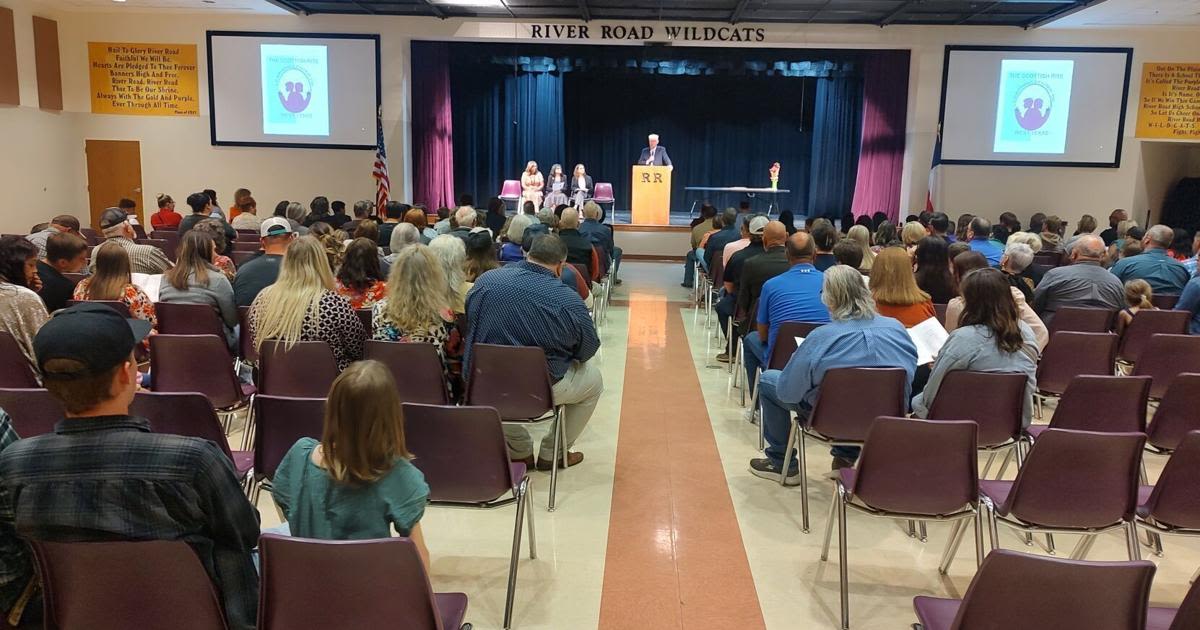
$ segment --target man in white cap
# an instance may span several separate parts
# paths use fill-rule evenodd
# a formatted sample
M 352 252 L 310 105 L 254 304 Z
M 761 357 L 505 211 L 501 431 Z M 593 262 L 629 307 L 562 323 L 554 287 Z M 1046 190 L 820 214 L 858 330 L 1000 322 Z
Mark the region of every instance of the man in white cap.
M 273 216 L 263 221 L 259 229 L 263 252 L 258 256 L 242 264 L 233 282 L 234 300 L 237 306 L 250 306 L 254 299 L 262 290 L 276 281 L 284 254 L 296 235 L 289 221 L 285 217 Z
M 648 147 L 642 149 L 638 162 L 639 165 L 672 166 L 672 163 L 666 151 L 665 147 L 659 145 L 659 136 L 651 133 L 648 137 Z

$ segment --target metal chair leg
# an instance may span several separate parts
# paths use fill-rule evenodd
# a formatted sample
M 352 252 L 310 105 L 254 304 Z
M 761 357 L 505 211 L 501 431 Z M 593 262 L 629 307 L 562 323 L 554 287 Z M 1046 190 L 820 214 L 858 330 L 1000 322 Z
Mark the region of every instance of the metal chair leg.
M 1051 555 L 1056 555 L 1056 550 L 1053 535 L 1052 533 L 1046 533 L 1045 535 L 1047 552 Z
M 907 536 L 910 538 L 916 538 L 917 534 L 916 528 L 916 524 L 915 520 L 910 519 L 906 521 L 907 527 Z
M 513 540 L 513 545 L 511 554 L 503 626 L 506 630 L 511 628 L 512 612 L 515 595 L 515 591 L 522 532 L 525 513 L 526 499 L 525 495 L 527 486 L 524 482 L 518 487 L 518 495 L 515 526 Z
M 809 508 L 809 501 L 807 479 L 806 455 L 805 450 L 806 442 L 804 433 L 796 423 L 799 440 L 797 449 L 798 453 L 798 463 L 800 478 L 802 505 L 802 532 L 806 534 L 810 532 Z
M 839 561 L 841 600 L 841 630 L 849 630 L 848 573 L 847 558 L 848 554 L 845 489 L 838 487 L 837 496 L 839 539 Z
M 537 549 L 534 520 L 533 501 L 532 480 L 527 478 L 525 482 L 526 486 L 524 499 L 526 504 L 526 508 L 525 517 L 528 530 L 529 544 L 529 553 L 530 559 L 537 559 Z
M 779 484 L 782 486 L 786 485 L 786 479 L 790 470 L 790 461 L 792 454 L 794 444 L 796 440 L 797 427 L 795 422 L 793 421 L 790 426 L 781 469 L 780 473 Z M 760 419 L 760 426 L 764 423 Z
M 561 431 L 560 426 L 562 422 L 562 414 L 561 409 L 555 408 L 555 416 L 551 429 L 554 433 L 553 441 L 552 456 L 551 460 L 554 464 L 551 468 L 551 477 L 548 504 L 548 510 L 552 512 L 555 510 L 556 491 L 558 470 L 558 463 L 560 448 L 565 450 L 565 446 L 561 444 Z
M 980 479 L 987 479 L 987 476 L 990 471 L 996 456 L 996 451 L 992 451 L 988 453 L 988 458 L 984 466 L 980 475 Z
M 919 539 L 921 543 L 927 542 L 926 521 L 918 521 Z
M 942 560 L 939 565 L 939 573 L 945 575 L 956 554 L 966 529 L 966 521 L 960 520 L 955 523 L 943 554 Z
M 1075 560 L 1084 560 L 1094 542 L 1096 535 L 1084 535 L 1075 546 L 1070 555 L 1070 559 Z
M 1136 521 L 1131 520 L 1125 525 L 1128 551 L 1130 561 L 1141 560 L 1140 547 L 1138 541 L 1138 537 L 1136 525 Z
M 1005 454 L 996 477 L 997 480 L 1003 479 L 1009 465 L 1013 457 L 1013 452 L 1011 449 Z M 1013 449 L 1019 448 L 1018 446 L 1014 445 Z
M 822 562 L 827 561 L 829 547 L 834 521 L 836 517 L 836 513 L 838 500 L 838 488 L 839 484 L 835 481 L 825 531 L 820 559 Z
M 977 506 L 974 521 L 974 530 L 976 549 L 977 571 L 981 566 L 984 559 L 983 525 L 984 521 L 984 513 L 981 506 Z
M 989 502 L 986 506 L 990 545 L 992 550 L 998 549 L 1000 548 L 999 541 L 998 529 L 994 505 Z

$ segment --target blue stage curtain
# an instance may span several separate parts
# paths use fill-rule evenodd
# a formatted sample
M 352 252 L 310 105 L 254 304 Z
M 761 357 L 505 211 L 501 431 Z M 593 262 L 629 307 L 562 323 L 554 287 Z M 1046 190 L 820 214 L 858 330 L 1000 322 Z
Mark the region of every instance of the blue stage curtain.
M 497 195 L 504 179 L 519 179 L 528 159 L 538 161 L 540 172 L 548 173 L 550 166 L 564 156 L 563 113 L 563 88 L 561 75 L 549 73 L 498 73 L 491 68 L 451 67 L 455 168 L 455 182 L 461 192 L 474 194 L 477 206 L 483 206 L 487 198 Z
M 631 169 L 651 133 L 658 133 L 675 166 L 672 176 L 672 211 L 686 211 L 706 198 L 719 207 L 735 206 L 746 196 L 732 193 L 687 192 L 685 186 L 746 187 L 770 187 L 769 168 L 773 162 L 781 162 L 780 189 L 789 189 L 791 194 L 780 194 L 775 212 L 786 208 L 805 215 L 810 168 L 813 86 L 814 79 L 760 76 L 684 76 L 638 75 L 595 70 L 568 73 L 564 80 L 566 147 L 570 163 L 583 162 L 595 180 L 613 183 L 617 211 L 629 210 Z M 754 202 L 755 211 L 765 212 L 771 197 L 761 194 Z
M 808 198 L 808 215 L 813 218 L 823 216 L 832 219 L 839 218 L 850 209 L 853 198 L 862 125 L 862 79 L 855 77 L 817 78 L 813 129 L 811 183 Z

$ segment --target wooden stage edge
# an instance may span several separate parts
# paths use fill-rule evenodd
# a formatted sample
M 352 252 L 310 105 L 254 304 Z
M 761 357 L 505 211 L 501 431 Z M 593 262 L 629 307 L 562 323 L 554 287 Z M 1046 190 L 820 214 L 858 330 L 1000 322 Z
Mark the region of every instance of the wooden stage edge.
M 644 225 L 622 224 L 612 224 L 614 232 L 679 232 L 690 233 L 692 228 L 687 226 L 659 225 Z

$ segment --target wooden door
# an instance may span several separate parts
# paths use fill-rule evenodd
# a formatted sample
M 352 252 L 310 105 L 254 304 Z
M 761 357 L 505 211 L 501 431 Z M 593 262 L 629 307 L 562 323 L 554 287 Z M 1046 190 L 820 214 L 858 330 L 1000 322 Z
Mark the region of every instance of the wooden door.
M 140 143 L 135 141 L 93 140 L 89 139 L 85 141 L 91 226 L 97 229 L 100 216 L 106 208 L 116 206 L 120 198 L 129 198 L 137 203 L 138 222 L 147 226 L 142 194 Z

